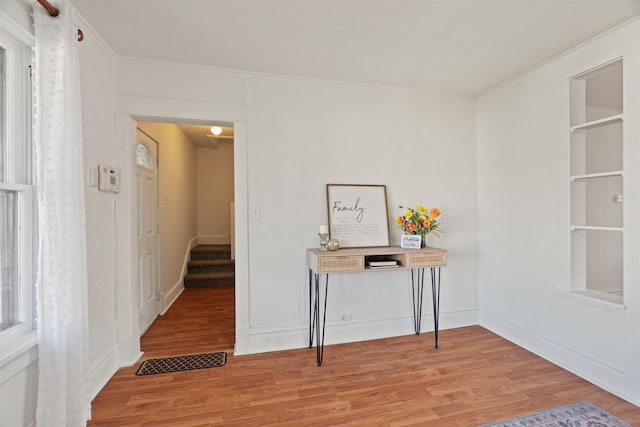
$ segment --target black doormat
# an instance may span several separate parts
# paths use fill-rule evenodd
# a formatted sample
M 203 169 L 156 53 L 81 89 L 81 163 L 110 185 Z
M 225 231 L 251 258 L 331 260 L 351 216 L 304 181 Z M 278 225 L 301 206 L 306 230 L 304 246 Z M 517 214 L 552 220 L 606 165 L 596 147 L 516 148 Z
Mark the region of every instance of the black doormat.
M 148 375 L 183 371 L 203 369 L 225 366 L 226 362 L 227 352 L 210 353 L 182 356 L 163 358 L 145 360 L 136 373 L 136 376 Z

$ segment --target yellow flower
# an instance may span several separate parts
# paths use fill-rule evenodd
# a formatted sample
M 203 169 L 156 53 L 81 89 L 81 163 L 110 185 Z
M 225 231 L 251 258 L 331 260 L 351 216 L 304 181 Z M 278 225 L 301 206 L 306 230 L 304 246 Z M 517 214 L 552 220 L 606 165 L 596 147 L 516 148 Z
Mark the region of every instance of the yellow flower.
M 422 205 L 417 204 L 414 208 L 408 208 L 405 206 L 399 206 L 400 209 L 405 209 L 404 215 L 397 216 L 396 219 L 397 227 L 403 230 L 404 234 L 419 234 L 425 236 L 431 233 L 438 235 L 440 234 L 440 223 L 437 218 L 441 215 L 440 209 L 435 207 L 430 209 Z

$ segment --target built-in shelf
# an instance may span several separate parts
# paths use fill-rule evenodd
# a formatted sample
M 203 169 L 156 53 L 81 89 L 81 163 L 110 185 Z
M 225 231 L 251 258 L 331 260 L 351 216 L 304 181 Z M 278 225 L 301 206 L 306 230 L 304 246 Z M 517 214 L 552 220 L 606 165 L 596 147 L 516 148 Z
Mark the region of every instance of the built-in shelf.
M 623 58 L 619 58 L 571 77 L 569 84 L 570 97 L 569 140 L 570 232 L 571 256 L 571 282 L 564 296 L 578 302 L 587 302 L 595 307 L 619 311 L 624 301 L 624 211 L 623 207 L 624 195 L 624 121 Z
M 619 122 L 623 121 L 623 114 L 617 114 L 612 116 L 600 119 L 577 125 L 571 127 L 571 132 L 575 132 L 586 131 Z
M 618 170 L 616 171 L 612 171 L 597 173 L 577 175 L 571 176 L 571 182 L 578 180 L 582 180 L 586 179 L 595 178 L 607 177 L 616 176 L 620 176 L 624 175 L 622 170 Z
M 571 227 L 571 231 L 581 230 L 598 231 L 607 231 L 622 232 L 624 228 L 620 227 L 614 227 L 592 226 L 586 226 L 572 225 Z
M 609 293 L 590 290 L 578 290 L 572 291 L 558 288 L 554 288 L 555 295 L 571 301 L 575 302 L 620 315 L 625 315 L 626 309 L 622 296 L 614 295 Z

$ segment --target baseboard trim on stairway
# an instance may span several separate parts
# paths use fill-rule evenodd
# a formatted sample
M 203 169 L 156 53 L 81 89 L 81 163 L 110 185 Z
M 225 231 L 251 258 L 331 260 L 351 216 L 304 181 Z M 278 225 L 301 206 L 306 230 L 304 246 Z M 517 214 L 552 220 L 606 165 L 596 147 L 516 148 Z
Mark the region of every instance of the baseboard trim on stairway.
M 198 236 L 198 244 L 203 245 L 231 245 L 231 236 L 229 232 L 228 234 L 224 235 L 204 235 Z
M 165 292 L 161 292 L 161 301 L 162 305 L 159 310 L 161 315 L 164 315 L 182 292 L 184 289 L 184 278 L 187 272 L 188 262 L 189 264 L 192 249 L 199 244 L 199 235 L 190 239 L 187 245 L 180 275 L 177 282 L 173 285 L 169 291 Z
M 185 289 L 182 279 L 181 281 L 175 284 L 171 289 L 171 290 L 165 293 L 161 293 L 162 306 L 160 311 L 160 315 L 164 315 Z

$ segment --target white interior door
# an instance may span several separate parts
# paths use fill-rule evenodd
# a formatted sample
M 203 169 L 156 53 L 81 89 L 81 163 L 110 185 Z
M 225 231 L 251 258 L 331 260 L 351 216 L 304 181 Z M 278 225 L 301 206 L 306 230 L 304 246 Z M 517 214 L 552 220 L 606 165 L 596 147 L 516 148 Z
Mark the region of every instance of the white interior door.
M 138 233 L 137 237 L 138 249 L 137 259 L 138 281 L 138 313 L 141 335 L 149 328 L 158 315 L 159 311 L 159 232 L 158 209 L 158 178 L 157 167 L 158 143 L 137 129 L 138 146 L 136 159 L 137 169 L 136 177 L 137 183 L 137 227 Z

